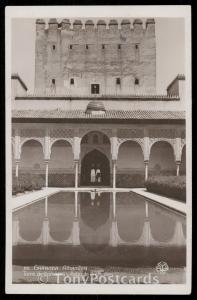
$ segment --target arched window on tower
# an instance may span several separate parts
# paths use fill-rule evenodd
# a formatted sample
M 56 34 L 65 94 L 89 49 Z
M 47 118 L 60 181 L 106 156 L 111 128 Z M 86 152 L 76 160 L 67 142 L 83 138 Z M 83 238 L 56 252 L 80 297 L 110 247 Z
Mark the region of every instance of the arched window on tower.
M 116 78 L 116 84 L 119 85 L 121 84 L 121 82 L 120 78 Z
M 139 54 L 139 44 L 135 44 L 135 61 L 138 62 L 139 62 L 139 57 L 140 59 Z
M 88 135 L 87 135 L 83 137 L 82 142 L 82 143 L 87 144 L 88 144 Z
M 98 136 L 99 135 L 95 134 L 93 136 L 93 144 L 98 144 Z
M 109 141 L 107 136 L 105 135 L 103 135 L 103 144 L 109 144 Z
M 54 78 L 51 80 L 51 93 L 54 94 L 56 93 L 56 82 Z
M 74 78 L 71 78 L 70 80 L 70 84 L 73 85 L 74 85 Z
M 135 86 L 138 86 L 139 84 L 139 79 L 137 78 L 135 78 Z

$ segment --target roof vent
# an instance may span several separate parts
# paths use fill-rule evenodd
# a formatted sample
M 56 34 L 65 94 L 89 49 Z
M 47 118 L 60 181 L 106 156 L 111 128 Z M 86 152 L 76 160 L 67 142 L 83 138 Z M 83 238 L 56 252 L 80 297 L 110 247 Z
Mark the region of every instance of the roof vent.
M 86 113 L 96 115 L 104 114 L 105 112 L 106 111 L 104 106 L 102 102 L 100 101 L 92 101 L 90 102 L 89 102 L 86 109 Z

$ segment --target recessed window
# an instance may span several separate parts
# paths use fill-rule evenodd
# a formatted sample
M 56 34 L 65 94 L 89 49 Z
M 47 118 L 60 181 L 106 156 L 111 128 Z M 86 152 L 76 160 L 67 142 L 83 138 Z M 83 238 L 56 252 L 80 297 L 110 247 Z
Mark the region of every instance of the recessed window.
M 135 78 L 135 85 L 139 85 L 139 79 L 137 78 Z
M 118 48 L 119 49 L 121 49 L 121 45 L 119 43 Z
M 72 49 L 72 45 L 70 45 L 69 48 Z
M 88 142 L 88 136 L 87 135 L 83 137 L 82 142 L 83 144 L 87 144 Z
M 86 47 L 87 50 L 89 48 L 87 44 Z
M 107 136 L 103 135 L 103 144 L 109 144 L 109 140 Z
M 99 94 L 99 84 L 91 84 L 91 93 L 94 94 Z
M 55 79 L 52 79 L 52 84 L 55 84 Z
M 95 134 L 93 136 L 93 144 L 98 144 L 98 136 L 99 135 Z
M 140 56 L 139 49 L 139 45 L 137 44 L 135 44 L 135 59 L 138 63 L 139 62 Z
M 116 78 L 116 84 L 119 85 L 120 85 L 121 81 L 120 82 L 120 78 Z
M 70 80 L 70 84 L 73 85 L 74 83 L 74 78 L 71 78 Z
M 54 49 L 56 48 L 54 44 L 52 47 L 53 50 L 56 50 Z
M 103 49 L 105 49 L 105 45 L 103 43 L 102 48 Z

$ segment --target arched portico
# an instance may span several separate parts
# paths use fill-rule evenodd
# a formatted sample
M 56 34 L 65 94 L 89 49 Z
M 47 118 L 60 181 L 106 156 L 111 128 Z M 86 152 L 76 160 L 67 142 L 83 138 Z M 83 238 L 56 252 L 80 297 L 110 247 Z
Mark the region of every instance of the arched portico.
M 130 187 L 131 183 L 135 186 L 139 186 L 143 184 L 144 178 L 144 160 L 143 151 L 141 145 L 136 141 L 131 140 L 127 140 L 122 143 L 119 147 L 117 163 L 117 186 L 122 187 Z
M 110 141 L 107 135 L 102 132 L 98 131 L 91 131 L 84 135 L 81 141 L 80 162 L 81 166 L 80 171 L 80 185 L 103 185 L 107 186 L 110 185 L 110 172 L 111 148 Z M 91 169 L 96 170 L 100 169 L 101 173 L 100 179 L 96 178 L 95 182 L 91 181 Z
M 81 176 L 80 181 L 81 185 L 85 185 L 90 186 L 92 185 L 95 186 L 106 186 L 110 185 L 110 164 L 108 158 L 101 152 L 95 149 L 85 155 L 81 162 Z M 101 178 L 99 182 L 96 177 L 94 181 L 91 180 L 91 171 L 92 169 L 96 169 L 94 170 L 100 169 L 101 174 Z
M 153 175 L 175 175 L 176 173 L 176 167 L 174 150 L 172 146 L 169 142 L 165 141 L 156 141 L 152 146 L 150 150 L 149 168 L 149 172 Z
M 45 167 L 44 160 L 43 146 L 42 145 L 40 142 L 40 141 L 33 139 L 28 139 L 21 144 L 21 152 L 20 165 L 20 169 L 22 173 L 31 173 L 29 174 L 36 173 L 42 173 Z
M 49 179 L 48 186 L 53 187 L 57 187 L 74 186 L 74 159 L 73 155 L 72 146 L 66 139 L 57 139 L 52 143 L 51 148 L 50 159 L 48 163 L 49 170 Z

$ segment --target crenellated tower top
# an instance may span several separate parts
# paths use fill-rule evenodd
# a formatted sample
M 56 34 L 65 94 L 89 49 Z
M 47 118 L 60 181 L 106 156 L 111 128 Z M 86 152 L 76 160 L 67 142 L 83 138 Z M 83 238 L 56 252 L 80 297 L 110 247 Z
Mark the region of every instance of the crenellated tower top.
M 145 22 L 137 18 L 132 20 L 128 19 L 112 19 L 108 20 L 98 19 L 80 19 L 70 20 L 66 18 L 61 20 L 52 18 L 47 21 L 40 19 L 36 19 L 36 41 L 35 84 L 35 93 L 42 93 L 81 95 L 91 94 L 93 90 L 93 86 L 97 87 L 95 90 L 95 95 L 120 94 L 120 95 L 141 93 L 146 94 L 154 94 L 156 90 L 156 54 L 155 31 L 155 19 L 147 19 Z

